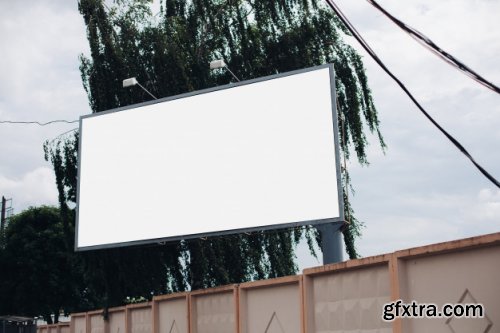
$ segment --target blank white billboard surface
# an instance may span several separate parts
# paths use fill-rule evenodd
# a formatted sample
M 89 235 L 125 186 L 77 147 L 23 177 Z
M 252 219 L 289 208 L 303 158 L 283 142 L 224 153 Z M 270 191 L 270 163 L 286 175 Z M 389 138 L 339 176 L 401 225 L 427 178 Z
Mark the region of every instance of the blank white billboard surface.
M 343 219 L 339 174 L 334 88 L 333 68 L 329 65 L 305 70 L 183 95 L 130 108 L 82 117 L 80 123 L 80 140 L 76 243 L 76 249 L 81 250 L 196 237 L 223 232 L 283 227 L 304 224 L 338 221 Z

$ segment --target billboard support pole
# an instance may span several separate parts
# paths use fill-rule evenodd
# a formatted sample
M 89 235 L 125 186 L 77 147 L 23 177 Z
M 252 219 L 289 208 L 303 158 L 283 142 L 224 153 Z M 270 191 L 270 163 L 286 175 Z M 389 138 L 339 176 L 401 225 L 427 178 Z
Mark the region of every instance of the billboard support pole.
M 316 226 L 316 227 L 321 234 L 323 258 L 323 265 L 341 262 L 343 261 L 342 237 L 341 232 L 342 223 L 329 223 Z

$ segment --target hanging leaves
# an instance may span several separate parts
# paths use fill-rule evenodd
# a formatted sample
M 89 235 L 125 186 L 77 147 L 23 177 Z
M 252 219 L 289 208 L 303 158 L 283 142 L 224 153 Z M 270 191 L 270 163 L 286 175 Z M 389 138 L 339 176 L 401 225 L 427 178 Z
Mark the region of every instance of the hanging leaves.
M 314 0 L 288 0 L 268 1 L 246 0 L 162 0 L 159 13 L 152 13 L 147 0 L 116 0 L 113 8 L 107 8 L 102 0 L 79 0 L 79 9 L 85 22 L 90 49 L 90 57 L 80 55 L 82 83 L 87 93 L 92 113 L 145 101 L 151 98 L 139 89 L 126 90 L 121 87 L 123 78 L 135 77 L 157 97 L 165 97 L 224 84 L 232 80 L 231 74 L 226 71 L 210 71 L 208 64 L 213 60 L 222 58 L 240 79 L 249 79 L 326 63 L 334 63 L 339 111 L 345 121 L 339 121 L 343 135 L 340 139 L 343 152 L 350 158 L 350 147 L 360 163 L 366 164 L 367 130 L 378 136 L 380 145 L 385 147 L 379 128 L 379 122 L 361 59 L 354 49 L 342 40 L 348 33 L 327 7 Z M 294 274 L 297 270 L 294 251 L 299 240 L 305 237 L 314 255 L 314 244 L 321 240 L 314 227 L 268 233 L 263 232 L 202 240 L 193 240 L 165 246 L 139 249 L 116 249 L 85 255 L 89 282 L 95 292 L 103 295 L 103 302 L 108 306 L 121 302 L 125 296 L 138 297 L 150 297 L 151 293 L 210 287 L 223 284 Z M 75 201 L 77 135 L 73 139 L 46 148 L 46 153 L 55 170 L 61 206 Z M 353 240 L 359 235 L 360 226 L 345 195 L 346 215 L 350 216 L 350 224 L 343 230 L 346 247 L 351 258 L 357 256 Z M 142 289 L 129 284 L 144 278 L 149 280 Z M 345 187 L 349 174 L 344 173 L 343 182 Z M 141 276 L 140 269 L 148 270 L 148 274 Z

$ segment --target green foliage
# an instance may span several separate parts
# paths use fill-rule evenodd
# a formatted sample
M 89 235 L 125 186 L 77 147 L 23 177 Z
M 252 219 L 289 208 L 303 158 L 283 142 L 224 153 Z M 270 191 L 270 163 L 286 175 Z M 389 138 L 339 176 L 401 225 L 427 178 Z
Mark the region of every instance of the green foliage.
M 42 316 L 51 323 L 51 314 L 56 314 L 55 321 L 57 322 L 60 310 L 67 312 L 80 308 L 85 299 L 80 292 L 83 288 L 81 284 L 79 261 L 65 245 L 64 228 L 59 209 L 53 207 L 43 206 L 36 208 L 32 207 L 25 211 L 12 217 L 5 231 L 5 247 L 0 250 L 0 262 L 2 269 L 0 292 L 1 297 L 0 308 L 0 313 L 13 313 L 31 316 Z
M 80 56 L 82 81 L 93 113 L 145 101 L 151 98 L 139 89 L 122 89 L 122 79 L 134 76 L 159 98 L 229 83 L 233 79 L 227 71 L 210 71 L 208 64 L 213 60 L 222 58 L 241 79 L 249 79 L 326 63 L 334 63 L 339 111 L 345 121 L 340 121 L 342 151 L 350 158 L 350 146 L 360 163 L 367 164 L 365 128 L 376 134 L 382 147 L 384 143 L 378 129 L 379 123 L 360 56 L 341 39 L 348 33 L 329 10 L 315 0 L 291 0 L 269 1 L 241 0 L 164 0 L 159 13 L 153 16 L 146 0 L 119 0 L 111 10 L 100 0 L 80 0 L 78 6 L 86 25 L 91 57 Z M 201 240 L 193 240 L 162 246 L 94 251 L 83 255 L 85 277 L 90 289 L 102 304 L 109 306 L 121 303 L 125 297 L 149 297 L 155 293 L 199 288 L 292 274 L 296 273 L 294 248 L 304 236 L 314 255 L 314 244 L 321 241 L 316 229 L 310 227 L 269 233 L 262 232 Z M 76 177 L 76 150 L 78 139 L 78 133 L 74 138 L 52 145 L 46 145 L 46 157 L 54 166 L 64 220 L 70 221 L 68 203 L 75 203 Z M 350 258 L 357 257 L 353 239 L 359 234 L 360 223 L 355 218 L 351 207 L 344 196 L 346 212 L 351 223 L 343 230 Z M 344 172 L 344 185 L 349 175 Z

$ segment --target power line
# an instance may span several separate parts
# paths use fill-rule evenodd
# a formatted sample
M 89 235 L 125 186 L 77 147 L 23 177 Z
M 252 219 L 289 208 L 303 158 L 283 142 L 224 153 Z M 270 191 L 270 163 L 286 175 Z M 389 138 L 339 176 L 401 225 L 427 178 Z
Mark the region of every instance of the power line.
M 46 122 L 32 121 L 16 121 L 4 120 L 0 120 L 0 123 L 5 124 L 35 124 L 40 126 L 44 126 L 56 123 L 63 123 L 70 124 L 78 122 L 80 120 L 70 120 L 72 121 L 66 120 L 54 120 Z
M 409 34 L 414 39 L 426 48 L 446 62 L 482 85 L 495 92 L 500 94 L 500 88 L 477 73 L 469 67 L 441 48 L 425 35 L 412 27 L 399 20 L 388 12 L 374 0 L 367 0 L 367 2 L 380 11 L 405 32 Z
M 461 143 L 452 136 L 433 119 L 409 91 L 406 87 L 385 65 L 354 27 L 336 4 L 331 0 L 325 0 L 330 7 L 337 15 L 342 22 L 348 29 L 354 37 L 384 71 L 393 79 L 408 96 L 427 119 L 457 147 L 473 164 L 483 175 L 500 189 L 500 182 L 497 180 L 490 174 L 478 163 L 474 159 L 466 149 L 462 145 Z

